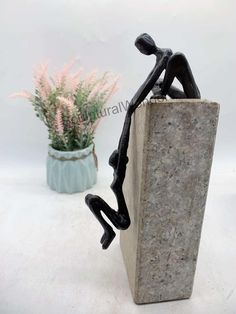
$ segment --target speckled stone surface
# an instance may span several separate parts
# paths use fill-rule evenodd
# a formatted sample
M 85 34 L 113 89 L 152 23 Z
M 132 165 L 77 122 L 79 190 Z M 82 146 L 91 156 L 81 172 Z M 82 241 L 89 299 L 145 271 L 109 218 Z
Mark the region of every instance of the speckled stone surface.
M 131 218 L 131 225 L 129 229 L 121 232 L 120 242 L 131 290 L 135 302 L 139 304 L 189 298 L 191 296 L 205 206 L 218 118 L 219 107 L 217 103 L 204 100 L 187 100 L 158 100 L 141 105 L 136 111 L 132 119 L 129 148 L 128 153 L 129 159 L 126 178 L 124 184 L 124 191 Z

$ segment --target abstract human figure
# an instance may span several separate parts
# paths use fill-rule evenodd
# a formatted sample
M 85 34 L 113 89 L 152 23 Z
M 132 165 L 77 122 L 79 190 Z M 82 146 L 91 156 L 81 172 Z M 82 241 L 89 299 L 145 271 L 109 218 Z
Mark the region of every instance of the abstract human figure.
M 152 38 L 147 34 L 142 34 L 138 36 L 135 42 L 136 47 L 138 48 L 140 52 L 146 55 L 154 54 L 159 61 L 165 53 L 169 55 L 169 58 L 165 70 L 164 80 L 158 80 L 153 88 L 154 98 L 164 98 L 168 94 L 172 98 L 200 98 L 200 93 L 198 88 L 195 82 L 191 69 L 188 62 L 186 58 L 182 53 L 178 52 L 173 54 L 172 49 L 164 49 L 158 48 Z M 183 92 L 175 87 L 170 85 L 176 77 L 183 87 Z
M 109 159 L 109 165 L 113 167 L 113 181 L 110 186 L 116 197 L 118 205 L 118 210 L 113 210 L 99 195 L 86 194 L 85 201 L 88 206 L 100 223 L 104 230 L 101 240 L 102 248 L 107 249 L 115 237 L 115 233 L 112 228 L 103 217 L 102 214 L 103 212 L 113 225 L 115 227 L 120 230 L 126 230 L 130 225 L 130 219 L 127 207 L 122 188 L 125 177 L 126 170 L 126 166 L 128 162 L 127 151 L 128 147 L 131 121 L 132 114 L 139 105 L 148 95 L 151 90 L 153 90 L 153 98 L 165 98 L 167 94 L 172 98 L 200 98 L 200 93 L 193 77 L 190 67 L 186 58 L 182 53 L 174 53 L 169 49 L 159 49 L 150 35 L 144 33 L 137 37 L 135 44 L 141 53 L 148 55 L 155 55 L 156 59 L 155 66 L 129 103 L 117 150 L 112 153 Z M 183 91 L 182 91 L 171 85 L 175 77 L 177 78 L 183 86 Z M 158 79 L 165 69 L 164 80 Z

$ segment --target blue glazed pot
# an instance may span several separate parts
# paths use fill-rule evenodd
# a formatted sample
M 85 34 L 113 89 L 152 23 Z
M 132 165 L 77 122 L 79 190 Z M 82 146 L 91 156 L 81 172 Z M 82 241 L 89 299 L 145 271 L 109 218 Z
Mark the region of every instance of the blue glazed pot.
M 85 149 L 74 151 L 61 151 L 53 149 L 50 145 L 48 148 L 47 167 L 47 182 L 50 188 L 60 193 L 72 193 L 81 192 L 92 187 L 96 183 L 97 179 L 97 165 L 96 156 L 94 152 L 94 144 L 92 144 Z

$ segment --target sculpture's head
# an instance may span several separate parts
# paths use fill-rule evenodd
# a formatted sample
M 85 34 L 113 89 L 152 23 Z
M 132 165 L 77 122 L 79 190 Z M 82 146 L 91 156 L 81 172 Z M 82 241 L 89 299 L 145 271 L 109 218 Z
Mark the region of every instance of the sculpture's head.
M 135 41 L 135 45 L 141 53 L 145 54 L 146 55 L 150 55 L 156 52 L 157 48 L 155 43 L 151 36 L 146 33 L 143 33 L 137 37 Z

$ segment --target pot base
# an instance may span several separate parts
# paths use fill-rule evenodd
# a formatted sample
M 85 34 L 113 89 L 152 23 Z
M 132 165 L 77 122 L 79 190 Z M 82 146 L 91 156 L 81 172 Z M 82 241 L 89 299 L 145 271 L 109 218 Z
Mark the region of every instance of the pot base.
M 82 192 L 92 187 L 97 181 L 97 170 L 93 152 L 94 143 L 90 145 L 90 146 L 82 150 L 68 152 L 60 151 L 56 150 L 49 146 L 47 161 L 47 183 L 51 189 L 60 193 L 70 193 Z

